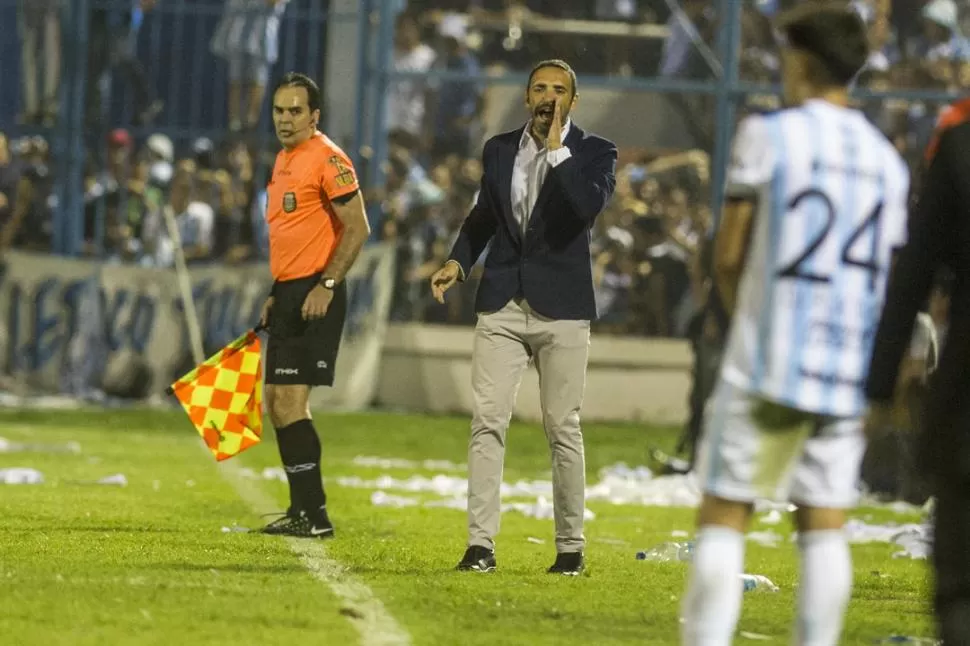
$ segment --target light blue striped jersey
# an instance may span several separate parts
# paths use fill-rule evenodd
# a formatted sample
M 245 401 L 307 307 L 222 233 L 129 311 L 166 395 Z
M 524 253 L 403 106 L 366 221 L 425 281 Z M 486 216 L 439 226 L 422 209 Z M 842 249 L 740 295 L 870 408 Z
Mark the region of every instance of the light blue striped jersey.
M 727 182 L 727 196 L 752 198 L 756 205 L 750 244 L 722 369 L 723 379 L 758 396 L 809 412 L 837 416 L 859 416 L 866 407 L 863 390 L 876 328 L 880 317 L 893 249 L 906 243 L 909 170 L 892 144 L 858 111 L 813 99 L 799 107 L 747 118 L 741 124 L 734 143 Z

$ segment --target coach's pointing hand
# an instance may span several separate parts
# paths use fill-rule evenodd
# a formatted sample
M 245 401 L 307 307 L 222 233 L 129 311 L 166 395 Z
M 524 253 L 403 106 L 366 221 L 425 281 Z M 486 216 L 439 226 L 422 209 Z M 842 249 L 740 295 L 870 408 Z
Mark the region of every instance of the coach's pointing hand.
M 334 294 L 332 290 L 326 288 L 321 285 L 317 285 L 310 291 L 305 300 L 301 311 L 302 315 L 305 320 L 309 320 L 323 318 L 326 314 L 333 299 Z
M 449 261 L 431 276 L 431 285 L 433 296 L 439 303 L 444 304 L 444 293 L 455 284 L 459 277 L 460 268 L 457 262 Z

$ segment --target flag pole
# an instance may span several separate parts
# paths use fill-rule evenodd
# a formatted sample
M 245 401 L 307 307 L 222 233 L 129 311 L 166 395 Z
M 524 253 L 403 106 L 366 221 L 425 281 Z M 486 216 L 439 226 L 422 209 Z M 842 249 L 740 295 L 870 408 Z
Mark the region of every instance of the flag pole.
M 174 247 L 175 267 L 179 288 L 181 295 L 192 352 L 196 364 L 201 364 L 205 359 L 201 331 L 192 293 L 191 280 L 184 255 L 182 243 L 173 211 L 169 208 L 163 208 L 162 212 Z

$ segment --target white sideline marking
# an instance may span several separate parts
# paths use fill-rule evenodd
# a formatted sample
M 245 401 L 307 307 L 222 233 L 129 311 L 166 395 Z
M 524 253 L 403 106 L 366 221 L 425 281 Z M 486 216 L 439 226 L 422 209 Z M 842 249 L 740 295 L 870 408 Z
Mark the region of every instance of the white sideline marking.
M 320 581 L 326 584 L 343 603 L 342 613 L 359 632 L 361 646 L 408 646 L 412 643 L 409 635 L 387 610 L 369 587 L 354 578 L 341 564 L 329 557 L 321 540 L 288 538 L 287 542 L 292 551 L 300 556 L 305 567 Z M 219 463 L 220 470 L 242 499 L 259 514 L 270 513 L 279 510 L 279 505 L 252 481 L 242 477 L 238 466 L 229 461 Z

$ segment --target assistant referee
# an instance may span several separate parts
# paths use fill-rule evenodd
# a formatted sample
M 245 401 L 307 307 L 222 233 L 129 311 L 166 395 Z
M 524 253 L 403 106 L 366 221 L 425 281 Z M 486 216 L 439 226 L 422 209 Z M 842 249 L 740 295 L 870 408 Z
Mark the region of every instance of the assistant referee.
M 320 468 L 321 444 L 309 413 L 309 393 L 312 386 L 332 386 L 347 304 L 345 277 L 370 233 L 354 167 L 344 152 L 317 128 L 320 117 L 320 90 L 313 80 L 300 73 L 287 73 L 276 86 L 273 97 L 273 122 L 281 145 L 268 186 L 267 222 L 269 227 L 270 269 L 275 283 L 262 311 L 261 324 L 267 327 L 269 336 L 266 376 L 266 402 L 272 424 L 276 430 L 280 454 L 289 484 L 290 505 L 285 515 L 262 528 L 264 533 L 303 537 L 331 538 L 335 532 L 328 516 Z

